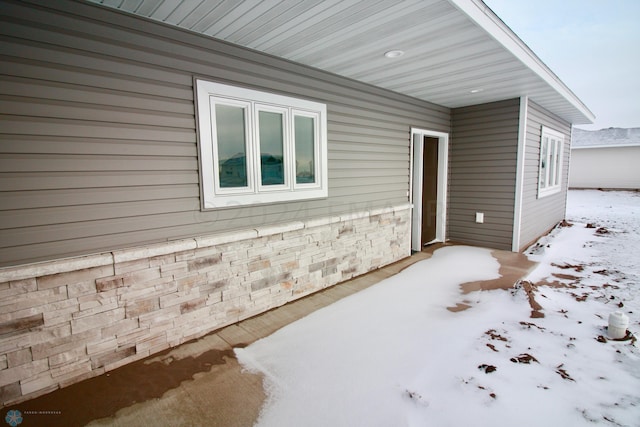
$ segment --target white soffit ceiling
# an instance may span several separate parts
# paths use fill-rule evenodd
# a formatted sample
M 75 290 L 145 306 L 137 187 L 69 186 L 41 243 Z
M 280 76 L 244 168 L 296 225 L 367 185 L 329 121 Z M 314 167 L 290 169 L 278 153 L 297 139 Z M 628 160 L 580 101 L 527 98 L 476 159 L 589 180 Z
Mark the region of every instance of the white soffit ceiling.
M 593 122 L 594 115 L 481 0 L 177 0 L 90 0 L 97 3 L 226 41 L 451 108 L 466 106 L 525 96 L 575 125 Z M 386 58 L 384 53 L 399 49 L 403 54 L 395 58 Z

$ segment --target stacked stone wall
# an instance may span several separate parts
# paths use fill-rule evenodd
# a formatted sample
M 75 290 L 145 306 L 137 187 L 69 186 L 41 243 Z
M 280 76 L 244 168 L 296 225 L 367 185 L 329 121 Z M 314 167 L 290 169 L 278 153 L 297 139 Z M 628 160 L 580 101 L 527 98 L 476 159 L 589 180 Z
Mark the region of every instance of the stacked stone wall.
M 263 312 L 319 290 L 394 262 L 410 255 L 410 206 L 398 207 L 240 231 L 222 235 L 205 236 L 75 258 L 0 269 L 0 399 L 3 405 L 15 403 L 106 372 Z

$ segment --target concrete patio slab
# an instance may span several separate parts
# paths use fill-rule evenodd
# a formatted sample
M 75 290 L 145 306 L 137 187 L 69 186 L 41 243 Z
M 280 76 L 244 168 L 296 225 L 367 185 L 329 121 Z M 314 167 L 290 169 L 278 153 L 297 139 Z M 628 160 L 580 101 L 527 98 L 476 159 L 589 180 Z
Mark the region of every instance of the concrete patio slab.
M 199 339 L 112 371 L 11 407 L 22 411 L 25 415 L 21 426 L 76 425 L 105 426 L 226 426 L 251 426 L 257 418 L 265 398 L 261 376 L 244 371 L 235 358 L 232 348 L 245 346 L 323 307 L 362 290 L 398 273 L 415 262 L 430 258 L 435 250 L 444 245 L 432 246 L 401 261 L 321 291 L 249 319 L 223 328 Z M 502 278 L 492 281 L 465 284 L 461 290 L 465 292 L 511 286 L 533 266 L 523 255 L 500 251 L 492 251 L 501 266 Z

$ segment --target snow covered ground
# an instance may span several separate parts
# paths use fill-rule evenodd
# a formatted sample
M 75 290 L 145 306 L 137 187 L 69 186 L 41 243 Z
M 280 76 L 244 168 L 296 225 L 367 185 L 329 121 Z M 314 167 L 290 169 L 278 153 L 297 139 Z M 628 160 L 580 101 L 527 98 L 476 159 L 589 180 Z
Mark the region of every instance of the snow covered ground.
M 472 307 L 457 313 L 446 310 L 461 299 L 460 283 L 497 278 L 499 265 L 487 249 L 467 247 L 443 247 L 431 257 L 378 284 L 312 314 L 243 349 L 235 349 L 239 360 L 247 369 L 264 374 L 268 397 L 257 424 L 263 426 L 553 426 L 640 426 L 640 347 L 632 334 L 617 342 L 607 336 L 608 315 L 620 310 L 630 318 L 629 332 L 640 335 L 640 193 L 625 192 L 570 191 L 567 217 L 572 226 L 561 226 L 530 249 L 530 258 L 541 264 L 522 282 L 510 290 L 478 291 L 463 297 Z

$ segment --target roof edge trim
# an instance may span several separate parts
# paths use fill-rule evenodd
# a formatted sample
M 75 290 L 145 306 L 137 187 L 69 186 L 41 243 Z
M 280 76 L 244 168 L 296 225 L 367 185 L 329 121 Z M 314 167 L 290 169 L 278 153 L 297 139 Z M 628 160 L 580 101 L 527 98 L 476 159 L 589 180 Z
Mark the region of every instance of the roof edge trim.
M 569 102 L 582 114 L 589 124 L 595 120 L 595 116 L 589 109 L 534 52 L 481 0 L 449 0 L 451 3 L 486 31 L 540 77 Z

